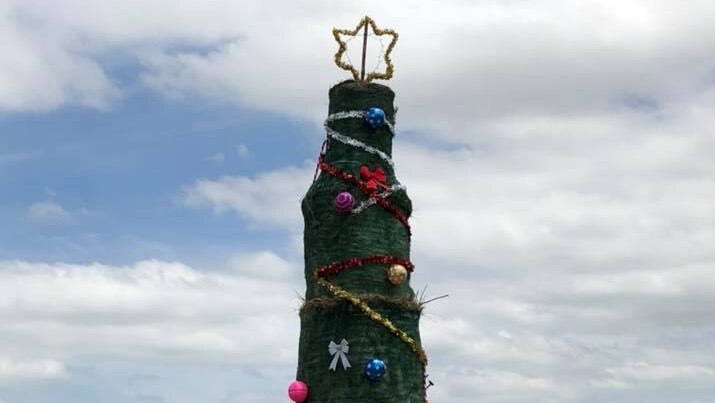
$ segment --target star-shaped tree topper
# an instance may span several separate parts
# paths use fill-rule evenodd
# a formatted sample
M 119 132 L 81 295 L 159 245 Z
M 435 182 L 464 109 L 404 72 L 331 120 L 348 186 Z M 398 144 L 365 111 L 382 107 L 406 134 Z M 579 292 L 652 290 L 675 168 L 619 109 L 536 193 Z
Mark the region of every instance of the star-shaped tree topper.
M 333 28 L 333 35 L 340 46 L 335 56 L 335 64 L 340 68 L 351 72 L 355 80 L 360 80 L 365 82 L 369 82 L 375 79 L 381 79 L 388 80 L 393 76 L 394 68 L 390 58 L 390 54 L 394 47 L 398 39 L 398 35 L 394 30 L 388 29 L 379 29 L 374 20 L 367 16 L 365 16 L 356 27 L 354 30 Z M 383 56 L 386 67 L 384 72 L 372 72 L 365 76 L 365 64 L 368 30 L 369 25 L 376 36 L 390 35 L 392 38 L 385 51 Z M 341 35 L 350 36 L 357 36 L 361 28 L 363 32 L 362 63 L 360 73 L 355 67 L 341 60 L 347 49 L 347 44 L 342 40 Z

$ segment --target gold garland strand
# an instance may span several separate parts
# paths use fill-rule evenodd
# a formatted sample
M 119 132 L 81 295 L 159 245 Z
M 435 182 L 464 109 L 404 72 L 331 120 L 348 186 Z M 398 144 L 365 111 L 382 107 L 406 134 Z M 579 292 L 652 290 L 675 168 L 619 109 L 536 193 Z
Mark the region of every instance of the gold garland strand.
M 331 284 L 325 279 L 315 276 L 318 283 L 335 296 L 339 298 L 350 302 L 359 309 L 372 320 L 378 323 L 387 329 L 405 343 L 413 351 L 421 365 L 422 369 L 422 380 L 421 384 L 423 395 L 423 403 L 428 403 L 425 384 L 426 375 L 427 357 L 423 348 L 411 337 L 404 331 L 399 329 L 389 320 L 371 308 L 363 301 L 351 293 L 338 286 Z
M 320 284 L 337 297 L 348 301 L 365 313 L 369 318 L 383 326 L 409 346 L 409 347 L 416 355 L 423 367 L 427 365 L 427 357 L 425 352 L 419 344 L 404 331 L 399 329 L 389 320 L 376 311 L 371 308 L 363 301 L 351 293 L 338 286 L 331 284 L 323 278 L 316 279 Z

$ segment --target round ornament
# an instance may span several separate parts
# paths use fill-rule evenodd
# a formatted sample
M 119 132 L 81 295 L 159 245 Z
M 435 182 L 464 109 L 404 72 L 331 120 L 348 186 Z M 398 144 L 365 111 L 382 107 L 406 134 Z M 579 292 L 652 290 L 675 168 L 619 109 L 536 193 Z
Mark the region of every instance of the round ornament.
M 336 197 L 334 203 L 335 208 L 339 212 L 349 212 L 352 210 L 354 203 L 354 199 L 351 193 L 347 192 L 340 192 Z
M 384 362 L 379 359 L 374 358 L 367 361 L 365 368 L 365 374 L 370 381 L 375 381 L 381 378 L 385 374 L 386 370 L 386 366 Z
M 290 383 L 288 390 L 288 395 L 290 399 L 297 403 L 301 403 L 307 398 L 308 394 L 308 388 L 306 384 L 300 381 L 294 381 Z
M 393 285 L 398 285 L 404 282 L 407 277 L 407 272 L 406 268 L 402 265 L 398 264 L 394 264 L 389 267 L 387 274 L 389 280 Z
M 364 118 L 367 125 L 374 129 L 381 127 L 385 122 L 385 114 L 383 110 L 377 107 L 370 107 L 365 113 Z

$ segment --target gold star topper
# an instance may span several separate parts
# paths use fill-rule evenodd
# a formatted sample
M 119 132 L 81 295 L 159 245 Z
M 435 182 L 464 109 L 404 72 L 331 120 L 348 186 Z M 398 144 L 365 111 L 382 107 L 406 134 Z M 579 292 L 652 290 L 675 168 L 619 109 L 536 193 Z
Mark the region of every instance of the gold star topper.
M 354 30 L 333 28 L 333 36 L 339 45 L 339 49 L 335 56 L 335 64 L 340 68 L 351 72 L 355 80 L 369 82 L 375 79 L 381 79 L 388 80 L 393 76 L 394 68 L 390 58 L 390 54 L 394 47 L 398 39 L 398 35 L 394 30 L 388 29 L 379 29 L 374 20 L 367 16 L 365 16 L 356 27 Z M 390 35 L 392 38 L 383 56 L 386 67 L 384 72 L 371 72 L 365 76 L 365 62 L 367 45 L 368 25 L 377 36 Z M 350 36 L 357 36 L 360 29 L 363 29 L 362 63 L 360 72 L 351 64 L 342 61 L 342 57 L 347 49 L 347 44 L 341 39 L 341 35 Z

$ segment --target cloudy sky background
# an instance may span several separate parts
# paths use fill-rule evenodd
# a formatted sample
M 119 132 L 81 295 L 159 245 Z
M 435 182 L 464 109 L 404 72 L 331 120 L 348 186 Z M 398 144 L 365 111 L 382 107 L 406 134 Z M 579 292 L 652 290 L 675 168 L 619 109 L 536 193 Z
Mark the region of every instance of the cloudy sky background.
M 168 402 L 285 403 L 285 388 L 296 367 L 299 296 L 303 292 L 300 199 L 310 182 L 320 143 L 329 87 L 347 76 L 333 66 L 332 26 L 353 27 L 365 13 L 402 34 L 394 55 L 398 115 L 395 157 L 397 172 L 413 200 L 413 287 L 433 296 L 449 293 L 450 297 L 429 304 L 421 323 L 423 342 L 430 356 L 431 401 L 439 403 L 604 402 L 715 403 L 715 206 L 715 26 L 713 1 L 340 1 L 244 2 L 228 1 L 127 0 L 123 2 L 0 0 L 0 403 Z

